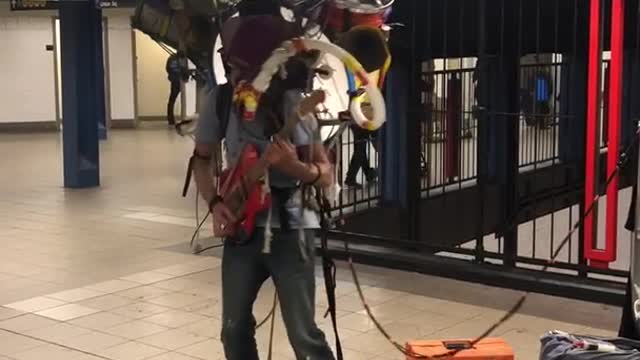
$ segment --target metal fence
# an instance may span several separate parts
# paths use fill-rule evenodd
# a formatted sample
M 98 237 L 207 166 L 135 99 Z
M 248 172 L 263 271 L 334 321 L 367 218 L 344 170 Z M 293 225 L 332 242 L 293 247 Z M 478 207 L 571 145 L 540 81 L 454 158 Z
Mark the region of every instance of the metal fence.
M 552 264 L 550 258 L 585 212 L 585 139 L 588 104 L 586 98 L 588 81 L 590 9 L 587 3 L 574 0 L 560 1 L 534 0 L 492 1 L 424 0 L 400 4 L 394 11 L 405 15 L 399 18 L 415 31 L 404 38 L 414 42 L 414 49 L 396 55 L 395 60 L 411 54 L 416 57 L 411 68 L 420 72 L 416 85 L 408 85 L 419 99 L 404 118 L 388 120 L 419 122 L 420 136 L 415 149 L 419 155 L 411 166 L 420 169 L 415 193 L 416 204 L 405 207 L 380 203 L 379 185 L 345 194 L 336 201 L 336 208 L 361 214 L 358 204 L 366 203 L 367 213 L 374 222 L 361 221 L 363 225 L 336 229 L 333 234 L 385 249 L 412 249 L 412 255 L 404 260 L 415 268 L 425 267 L 436 273 L 439 267 L 424 265 L 435 261 L 433 257 L 416 258 L 416 253 L 443 259 L 464 260 L 468 263 L 534 272 L 546 266 L 545 278 L 554 273 L 566 275 L 564 285 L 571 289 L 570 283 L 598 279 L 615 287 L 624 281 L 628 272 L 629 234 L 620 226 L 618 240 L 618 259 L 606 268 L 589 264 L 585 258 L 585 235 L 581 228 L 573 233 Z M 607 151 L 609 75 L 609 43 L 605 40 L 601 48 L 598 116 L 599 148 L 603 170 Z M 640 73 L 639 51 L 640 27 L 637 20 L 640 4 L 637 0 L 625 3 L 625 75 Z M 631 103 L 638 95 L 637 77 L 624 76 L 622 133 L 633 133 L 635 115 Z M 407 230 L 386 232 L 374 224 L 377 219 L 397 219 Z M 630 182 L 621 180 L 620 209 L 628 209 Z M 600 226 L 595 236 L 599 246 L 604 242 L 604 211 L 598 211 L 595 220 Z M 397 260 L 397 251 L 380 250 L 380 258 Z M 350 146 L 343 149 L 342 168 L 353 150 Z M 602 40 L 610 38 L 608 21 L 601 31 Z M 604 14 L 611 15 L 611 2 L 603 2 Z M 595 182 L 603 191 L 604 174 Z M 352 142 L 351 134 L 346 134 L 344 145 Z M 426 14 L 415 23 L 414 13 Z

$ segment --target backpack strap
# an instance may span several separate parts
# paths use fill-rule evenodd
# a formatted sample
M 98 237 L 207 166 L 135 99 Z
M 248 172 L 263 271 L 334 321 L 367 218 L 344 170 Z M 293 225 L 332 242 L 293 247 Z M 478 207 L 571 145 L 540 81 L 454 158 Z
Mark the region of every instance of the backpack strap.
M 218 90 L 216 96 L 216 114 L 220 122 L 220 126 L 221 134 L 226 135 L 227 128 L 231 111 L 233 99 L 233 88 L 229 82 L 218 86 Z
M 226 83 L 227 84 L 218 85 L 216 96 L 216 115 L 220 123 L 220 130 L 223 138 L 225 136 L 229 120 L 229 116 L 231 111 L 233 90 L 230 84 Z M 204 157 L 198 154 L 194 151 L 188 162 L 188 166 L 185 179 L 185 182 L 183 186 L 182 196 L 186 198 L 191 180 L 195 158 L 203 160 L 211 160 L 211 157 Z

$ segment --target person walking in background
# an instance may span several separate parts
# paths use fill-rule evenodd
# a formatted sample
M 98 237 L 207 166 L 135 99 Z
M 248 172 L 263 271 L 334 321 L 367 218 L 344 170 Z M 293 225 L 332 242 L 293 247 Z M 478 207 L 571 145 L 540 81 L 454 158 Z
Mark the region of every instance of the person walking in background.
M 181 89 L 181 80 L 188 81 L 188 75 L 182 70 L 181 59 L 185 56 L 181 51 L 170 55 L 167 60 L 166 65 L 166 70 L 168 78 L 170 82 L 170 93 L 167 106 L 167 120 L 169 126 L 175 126 L 175 121 L 174 110 L 176 101 Z
M 369 131 L 356 125 L 351 125 L 351 129 L 353 133 L 353 139 L 354 143 L 353 152 L 345 179 L 345 185 L 356 188 L 362 188 L 362 184 L 358 183 L 356 177 L 361 168 L 368 183 L 375 181 L 378 175 L 376 169 L 371 167 L 367 152 L 367 148 L 370 140 L 375 144 L 377 131 Z

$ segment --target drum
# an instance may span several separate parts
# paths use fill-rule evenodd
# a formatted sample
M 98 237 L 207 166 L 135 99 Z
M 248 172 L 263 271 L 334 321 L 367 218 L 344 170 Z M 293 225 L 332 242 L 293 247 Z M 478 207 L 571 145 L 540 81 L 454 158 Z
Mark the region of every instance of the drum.
M 393 4 L 394 0 L 331 0 L 327 6 L 327 28 L 336 35 L 347 31 L 356 26 L 368 26 L 376 28 L 381 28 L 384 24 Z

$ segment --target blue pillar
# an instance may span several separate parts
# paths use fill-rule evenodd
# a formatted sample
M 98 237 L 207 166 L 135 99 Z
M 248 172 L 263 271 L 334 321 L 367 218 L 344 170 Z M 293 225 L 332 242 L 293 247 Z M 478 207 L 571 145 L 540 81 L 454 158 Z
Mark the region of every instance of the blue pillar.
M 408 90 L 408 69 L 395 63 L 390 69 L 385 81 L 386 87 L 386 113 L 387 118 L 381 138 L 382 144 L 382 194 L 383 202 L 406 208 L 408 195 L 405 180 L 408 174 L 408 167 L 406 141 L 407 128 Z
M 106 140 L 107 136 L 106 111 L 106 100 L 104 77 L 105 79 L 104 63 L 103 30 L 102 28 L 103 22 L 100 9 L 98 10 L 99 20 L 91 24 L 95 27 L 93 47 L 95 56 L 96 72 L 96 79 L 99 80 L 95 82 L 97 107 L 96 118 L 98 126 L 98 138 L 101 140 Z
M 63 112 L 63 141 L 64 187 L 79 188 L 99 186 L 99 160 L 98 123 L 104 116 L 104 78 L 101 71 L 103 67 L 102 58 L 96 55 L 96 48 L 102 49 L 102 19 L 101 10 L 96 9 L 94 1 L 66 1 L 59 2 Z
M 559 102 L 560 111 L 558 139 L 560 161 L 566 164 L 577 164 L 579 169 L 579 178 L 583 176 L 582 164 L 584 163 L 585 151 L 585 140 L 587 103 L 586 99 L 587 77 L 588 70 L 587 63 L 587 57 L 582 54 L 579 55 L 563 54 L 561 72 Z

